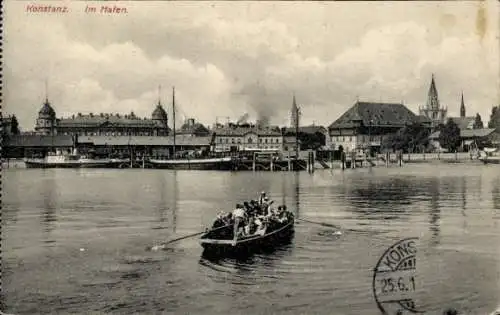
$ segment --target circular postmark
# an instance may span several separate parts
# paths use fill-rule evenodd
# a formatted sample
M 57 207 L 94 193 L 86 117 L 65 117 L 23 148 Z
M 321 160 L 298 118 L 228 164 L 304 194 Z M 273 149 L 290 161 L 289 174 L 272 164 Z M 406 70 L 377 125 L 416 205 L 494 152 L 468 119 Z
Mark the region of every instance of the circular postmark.
M 423 313 L 416 304 L 414 299 L 417 289 L 417 243 L 418 237 L 415 237 L 402 239 L 388 248 L 381 257 L 374 269 L 372 286 L 374 297 L 378 307 L 383 314 L 403 314 L 404 311 L 412 313 Z

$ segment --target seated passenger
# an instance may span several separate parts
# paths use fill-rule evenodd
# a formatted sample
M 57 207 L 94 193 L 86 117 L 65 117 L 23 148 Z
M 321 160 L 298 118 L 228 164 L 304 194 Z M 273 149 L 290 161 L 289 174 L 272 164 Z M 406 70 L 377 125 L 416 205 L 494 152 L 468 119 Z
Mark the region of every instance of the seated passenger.
M 227 224 L 224 222 L 224 218 L 226 214 L 222 211 L 220 211 L 217 215 L 212 225 L 212 227 L 213 229 L 221 227 Z

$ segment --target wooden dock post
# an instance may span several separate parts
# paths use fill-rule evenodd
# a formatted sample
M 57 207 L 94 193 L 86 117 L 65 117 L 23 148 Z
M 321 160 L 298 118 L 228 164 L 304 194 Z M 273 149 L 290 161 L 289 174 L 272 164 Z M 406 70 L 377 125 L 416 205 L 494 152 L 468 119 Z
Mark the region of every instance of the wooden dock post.
M 286 152 L 289 154 L 287 154 L 288 156 L 288 171 L 291 171 L 291 162 L 290 151 Z
M 310 150 L 308 153 L 308 161 L 309 167 L 308 171 L 311 173 L 314 173 L 315 167 L 315 161 L 314 152 Z
M 135 158 L 134 151 L 133 153 L 133 149 L 134 148 L 130 147 L 130 168 L 133 168 L 133 162 Z
M 255 173 L 256 167 L 256 156 L 255 151 L 253 155 L 252 165 L 252 169 Z

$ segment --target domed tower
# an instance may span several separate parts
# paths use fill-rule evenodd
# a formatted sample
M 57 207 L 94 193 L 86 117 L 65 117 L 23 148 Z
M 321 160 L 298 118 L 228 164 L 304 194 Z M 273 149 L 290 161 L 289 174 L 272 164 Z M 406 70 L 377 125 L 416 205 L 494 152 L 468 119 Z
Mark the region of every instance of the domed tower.
M 47 97 L 42 107 L 38 113 L 38 116 L 36 122 L 35 131 L 40 134 L 47 135 L 55 134 L 56 118 L 56 114 L 49 101 Z
M 168 133 L 168 117 L 167 113 L 162 106 L 160 101 L 158 101 L 158 103 L 152 114 L 152 120 L 156 122 L 157 122 L 157 135 L 167 135 Z

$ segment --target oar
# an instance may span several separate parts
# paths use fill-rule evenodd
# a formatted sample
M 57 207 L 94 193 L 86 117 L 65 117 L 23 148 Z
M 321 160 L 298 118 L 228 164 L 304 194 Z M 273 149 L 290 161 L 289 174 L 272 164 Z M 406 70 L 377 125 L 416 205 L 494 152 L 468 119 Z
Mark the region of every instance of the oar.
M 165 249 L 167 245 L 178 241 L 196 236 L 214 231 L 231 226 L 232 226 L 232 224 L 228 224 L 220 227 L 209 230 L 207 230 L 200 232 L 195 233 L 184 236 L 170 240 L 159 245 L 151 246 L 153 247 L 148 247 L 148 250 L 152 250 Z
M 307 223 L 320 225 L 322 226 L 335 228 L 339 230 L 341 230 L 341 227 L 336 225 L 327 223 L 319 222 L 310 221 L 305 219 L 299 218 L 294 218 L 297 220 L 302 221 Z

